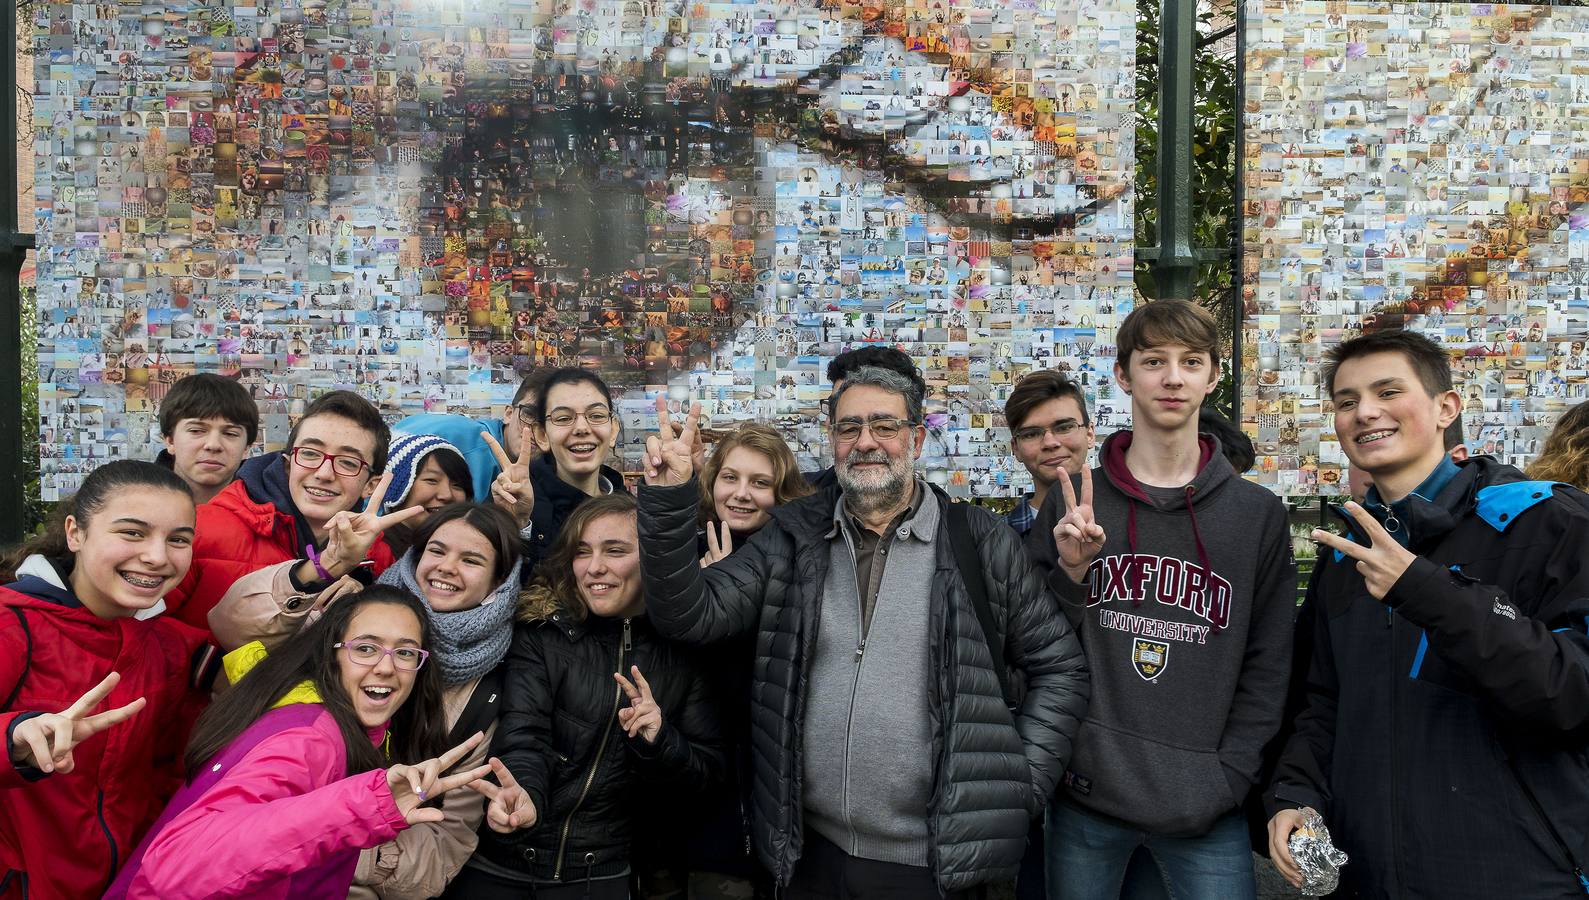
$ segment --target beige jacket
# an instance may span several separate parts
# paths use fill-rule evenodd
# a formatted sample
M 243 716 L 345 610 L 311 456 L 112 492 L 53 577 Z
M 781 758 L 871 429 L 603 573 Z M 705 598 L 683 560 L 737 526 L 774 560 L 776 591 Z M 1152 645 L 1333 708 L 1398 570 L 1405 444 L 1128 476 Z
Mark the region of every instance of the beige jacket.
M 441 805 L 447 819 L 440 823 L 423 823 L 406 829 L 393 841 L 361 852 L 349 897 L 361 900 L 420 900 L 439 896 L 476 849 L 478 829 L 484 817 L 484 800 L 472 790 L 455 790 L 445 796 Z M 295 591 L 287 571 L 298 562 L 294 560 L 266 567 L 237 580 L 209 614 L 209 624 L 220 647 L 226 652 L 254 640 L 262 641 L 268 650 L 320 615 L 313 596 Z M 477 680 L 443 689 L 447 728 L 456 724 L 476 686 Z M 491 724 L 482 743 L 458 765 L 462 771 L 485 763 L 496 723 Z

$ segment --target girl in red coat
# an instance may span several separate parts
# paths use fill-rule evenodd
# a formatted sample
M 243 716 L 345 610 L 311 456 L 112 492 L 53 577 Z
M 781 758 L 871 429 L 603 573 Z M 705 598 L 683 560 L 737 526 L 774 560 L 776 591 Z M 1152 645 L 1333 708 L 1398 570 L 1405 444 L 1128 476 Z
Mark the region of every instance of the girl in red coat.
M 196 516 L 189 488 L 177 475 L 153 463 L 124 460 L 108 463 L 91 473 L 51 530 L 8 559 L 0 580 L 0 671 L 0 728 L 10 755 L 0 767 L 0 897 L 45 900 L 99 896 L 180 783 L 177 762 L 191 723 L 205 699 L 189 678 L 205 654 L 205 634 L 165 616 L 141 622 L 134 615 L 153 606 L 188 572 Z

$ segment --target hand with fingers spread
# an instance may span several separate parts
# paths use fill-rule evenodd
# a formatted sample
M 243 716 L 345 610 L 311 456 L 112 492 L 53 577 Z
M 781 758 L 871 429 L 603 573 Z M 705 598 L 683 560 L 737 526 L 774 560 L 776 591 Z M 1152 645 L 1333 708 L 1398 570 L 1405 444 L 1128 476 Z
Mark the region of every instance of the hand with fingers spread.
M 632 682 L 620 673 L 613 674 L 628 699 L 629 705 L 618 710 L 619 723 L 626 731 L 628 737 L 632 739 L 638 736 L 650 744 L 654 744 L 659 736 L 663 722 L 662 713 L 653 696 L 649 685 L 637 666 L 631 666 Z
M 1363 577 L 1370 594 L 1377 600 L 1382 600 L 1416 559 L 1416 555 L 1398 543 L 1372 515 L 1358 503 L 1349 501 L 1345 506 L 1370 542 L 1370 546 L 1365 547 L 1343 536 L 1336 535 L 1322 529 L 1315 529 L 1312 534 L 1313 539 L 1355 560 L 1357 570 Z
M 491 489 L 492 502 L 513 516 L 521 529 L 529 524 L 535 504 L 534 488 L 528 471 L 535 453 L 536 443 L 532 440 L 528 424 L 520 423 L 520 451 L 516 458 L 510 458 L 506 451 L 492 435 L 486 432 L 481 433 L 493 454 L 501 470 L 492 482 Z
M 370 549 L 386 529 L 425 513 L 423 506 L 415 506 L 382 515 L 378 512 L 393 478 L 393 473 L 388 471 L 381 477 L 374 490 L 366 510 L 358 513 L 345 510 L 336 514 L 327 523 L 327 542 L 320 556 L 321 565 L 334 577 L 348 574 L 366 558 Z
M 111 692 L 121 679 L 119 673 L 112 672 L 70 706 L 59 713 L 40 715 L 21 721 L 12 731 L 10 758 L 16 766 L 30 766 L 46 773 L 68 774 L 74 769 L 73 748 L 94 735 L 134 716 L 144 707 L 146 700 L 140 697 L 119 708 L 96 714 L 90 714 Z
M 440 809 L 424 807 L 424 804 L 458 788 L 468 786 L 492 773 L 491 767 L 485 766 L 449 775 L 444 774 L 484 740 L 483 732 L 476 732 L 470 738 L 437 757 L 414 765 L 394 765 L 387 769 L 387 782 L 397 806 L 410 826 L 425 822 L 442 822 L 445 817 Z
M 489 760 L 489 773 L 495 775 L 498 783 L 494 785 L 487 781 L 481 780 L 471 783 L 469 787 L 487 798 L 486 822 L 493 831 L 505 834 L 534 826 L 538 819 L 538 813 L 528 793 L 520 786 L 500 759 L 494 757 Z
M 1083 467 L 1081 474 L 1081 497 L 1078 501 L 1069 476 L 1064 474 L 1058 479 L 1066 511 L 1055 527 L 1053 533 L 1059 556 L 1060 565 L 1071 580 L 1079 584 L 1085 579 L 1088 568 L 1101 551 L 1106 539 L 1105 533 L 1094 517 L 1093 504 L 1093 488 L 1091 470 Z
M 667 399 L 659 395 L 656 402 L 658 415 L 659 433 L 646 437 L 645 476 L 647 484 L 662 486 L 682 485 L 688 482 L 694 473 L 693 449 L 699 434 L 700 406 L 694 403 L 681 428 L 674 424 L 667 409 Z
M 701 568 L 705 568 L 731 555 L 733 551 L 733 542 L 732 533 L 729 526 L 726 522 L 719 522 L 715 527 L 710 523 L 705 527 L 708 549 L 706 554 L 700 561 Z M 720 539 L 718 535 L 719 529 L 721 533 Z

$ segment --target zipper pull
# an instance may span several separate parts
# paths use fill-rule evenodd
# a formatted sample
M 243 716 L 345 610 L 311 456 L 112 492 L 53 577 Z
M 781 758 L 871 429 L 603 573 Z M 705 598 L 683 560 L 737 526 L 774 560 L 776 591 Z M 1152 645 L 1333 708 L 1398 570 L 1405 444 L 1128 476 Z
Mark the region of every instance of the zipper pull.
M 862 638 L 855 652 L 857 659 L 858 665 L 864 655 L 864 651 L 866 643 L 866 639 Z
M 623 621 L 622 648 L 626 652 L 632 650 L 631 619 L 626 617 Z

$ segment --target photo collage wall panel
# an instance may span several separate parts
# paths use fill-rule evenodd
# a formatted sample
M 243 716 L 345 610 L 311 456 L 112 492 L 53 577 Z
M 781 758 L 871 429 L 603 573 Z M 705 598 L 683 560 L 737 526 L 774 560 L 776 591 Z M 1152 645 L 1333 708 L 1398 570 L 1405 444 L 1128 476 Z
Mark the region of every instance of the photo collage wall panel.
M 1287 495 L 1344 494 L 1346 462 L 1318 376 L 1326 349 L 1366 329 L 1406 326 L 1440 341 L 1452 356 L 1468 448 L 1520 466 L 1536 457 L 1556 418 L 1584 398 L 1589 376 L 1589 100 L 1589 9 L 1568 6 L 1247 0 L 1240 170 L 1243 198 L 1243 425 L 1257 440 L 1260 480 Z
M 626 462 L 636 461 L 657 392 L 702 403 L 715 429 L 751 419 L 778 423 L 808 468 L 822 456 L 826 364 L 838 351 L 871 343 L 896 344 L 917 359 L 929 381 L 927 467 L 955 495 L 1015 496 L 1027 477 L 1010 459 L 1001 410 L 1012 380 L 1033 367 L 1066 367 L 1087 385 L 1105 433 L 1126 420 L 1125 400 L 1112 383 L 1114 324 L 1132 305 L 1134 6 L 1121 0 L 900 0 L 896 2 L 645 0 L 172 0 L 168 2 L 42 2 L 33 6 L 42 488 L 46 500 L 72 491 L 89 469 L 111 456 L 154 457 L 157 405 L 173 380 L 199 370 L 236 375 L 264 412 L 264 448 L 282 447 L 292 419 L 320 391 L 349 387 L 374 401 L 391 420 L 423 411 L 500 416 L 523 373 L 548 364 L 594 366 L 619 390 Z

